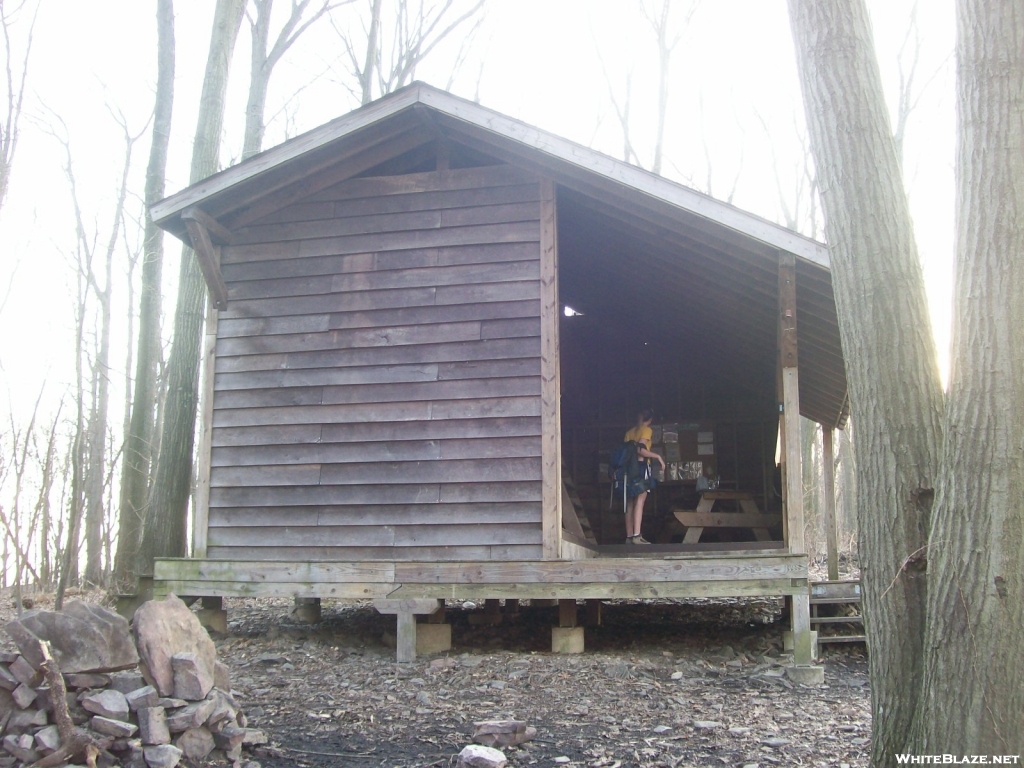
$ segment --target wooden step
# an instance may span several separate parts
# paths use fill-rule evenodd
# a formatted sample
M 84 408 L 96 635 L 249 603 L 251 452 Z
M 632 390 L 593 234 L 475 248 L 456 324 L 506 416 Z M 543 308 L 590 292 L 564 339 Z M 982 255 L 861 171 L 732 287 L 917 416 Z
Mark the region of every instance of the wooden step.
M 823 636 L 819 634 L 817 640 L 818 644 L 835 643 L 866 643 L 866 635 Z
M 813 616 L 809 619 L 812 626 L 816 624 L 838 624 L 847 623 L 858 624 L 863 623 L 863 617 L 859 615 L 852 616 L 840 616 L 818 617 Z

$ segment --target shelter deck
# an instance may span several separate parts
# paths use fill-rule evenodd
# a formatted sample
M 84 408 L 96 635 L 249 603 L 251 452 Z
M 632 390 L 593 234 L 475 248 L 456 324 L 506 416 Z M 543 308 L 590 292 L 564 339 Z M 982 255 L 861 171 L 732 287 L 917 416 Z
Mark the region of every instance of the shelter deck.
M 583 560 L 424 562 L 375 561 L 351 562 L 260 562 L 195 559 L 160 559 L 155 564 L 155 593 L 218 597 L 288 597 L 370 599 L 378 598 L 521 599 L 575 599 L 675 598 L 808 595 L 807 555 L 769 549 L 740 551 L 680 551 L 680 545 L 664 545 L 634 553 L 611 551 Z M 626 546 L 606 549 L 625 550 Z

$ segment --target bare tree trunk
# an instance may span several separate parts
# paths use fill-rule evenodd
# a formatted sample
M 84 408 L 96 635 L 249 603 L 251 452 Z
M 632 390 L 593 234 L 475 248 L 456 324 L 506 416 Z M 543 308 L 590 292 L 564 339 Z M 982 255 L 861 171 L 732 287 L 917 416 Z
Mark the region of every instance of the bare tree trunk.
M 334 8 L 352 1 L 345 0 L 333 4 L 330 0 L 320 0 L 319 9 L 303 22 L 304 15 L 313 0 L 293 0 L 290 15 L 272 47 L 268 52 L 270 40 L 270 24 L 274 0 L 252 0 L 256 10 L 256 18 L 250 22 L 252 37 L 251 46 L 250 81 L 246 112 L 242 159 L 246 159 L 259 152 L 262 146 L 265 129 L 264 119 L 268 87 L 273 70 L 284 54 L 301 35 L 315 22 Z M 378 6 L 381 0 L 375 0 Z M 376 12 L 379 18 L 379 6 Z
M 14 10 L 0 0 L 0 31 L 3 37 L 5 62 L 6 87 L 5 92 L 6 98 L 5 113 L 0 130 L 0 210 L 2 210 L 9 187 L 10 177 L 17 146 L 30 56 L 36 19 L 39 5 L 36 3 L 26 40 L 24 55 L 19 73 L 15 71 L 14 52 L 12 48 L 11 29 L 14 14 L 25 11 L 25 3 L 15 4 Z
M 916 751 L 937 754 L 1024 754 L 1024 571 L 1024 292 L 1024 7 L 1010 0 L 960 0 L 957 4 L 957 89 L 958 93 L 957 224 L 952 365 L 945 425 L 945 441 L 929 556 L 930 581 L 922 707 Z
M 157 0 L 157 83 L 152 140 L 146 175 L 145 201 L 147 205 L 144 234 L 144 250 L 140 296 L 138 349 L 131 419 L 125 439 L 121 488 L 118 541 L 114 570 L 114 583 L 129 584 L 134 583 L 134 566 L 142 523 L 146 510 L 153 450 L 157 368 L 161 356 L 160 315 L 163 256 L 163 231 L 153 224 L 147 207 L 164 196 L 167 156 L 172 114 L 175 59 L 173 0 Z
M 151 491 L 148 514 L 143 529 L 137 563 L 137 574 L 152 575 L 154 558 L 161 556 L 184 556 L 187 551 L 186 535 L 188 498 L 191 485 L 201 339 L 207 290 L 195 254 L 190 248 L 184 248 L 181 261 L 178 295 L 174 319 L 174 340 L 168 364 L 168 394 L 159 455 Z M 216 172 L 230 61 L 243 13 L 243 0 L 218 0 L 194 143 L 190 181 L 194 183 Z
M 873 726 L 872 765 L 889 765 L 893 754 L 903 750 L 914 716 L 923 659 L 924 606 L 926 597 L 925 552 L 930 502 L 937 481 L 943 400 L 922 277 L 910 216 L 889 123 L 864 0 L 790 0 L 789 7 L 810 138 L 825 209 L 836 300 L 858 443 L 858 518 L 866 629 L 872 685 Z

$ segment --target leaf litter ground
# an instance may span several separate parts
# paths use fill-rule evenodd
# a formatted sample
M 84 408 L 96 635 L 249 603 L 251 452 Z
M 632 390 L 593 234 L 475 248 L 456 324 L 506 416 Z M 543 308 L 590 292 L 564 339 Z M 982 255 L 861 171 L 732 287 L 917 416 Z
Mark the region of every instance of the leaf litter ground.
M 213 636 L 220 656 L 232 670 L 233 686 L 252 726 L 265 730 L 271 742 L 253 755 L 263 768 L 418 768 L 455 766 L 460 750 L 471 742 L 474 721 L 517 718 L 538 729 L 537 739 L 504 751 L 510 766 L 585 766 L 592 768 L 723 766 L 827 766 L 865 768 L 869 764 L 870 710 L 867 662 L 862 646 L 825 648 L 825 685 L 813 688 L 795 685 L 785 677 L 780 599 L 642 600 L 605 603 L 602 627 L 586 627 L 586 653 L 560 656 L 550 652 L 550 628 L 557 624 L 557 608 L 523 605 L 499 625 L 477 625 L 469 617 L 482 614 L 482 608 L 449 600 L 447 617 L 453 627 L 453 650 L 400 666 L 394 660 L 395 617 L 379 615 L 369 602 L 323 600 L 322 622 L 302 625 L 291 616 L 291 600 L 226 599 L 230 632 Z M 33 607 L 52 609 L 52 595 L 34 595 Z M 12 616 L 10 599 L 4 599 L 0 621 Z M 99 601 L 101 593 L 75 594 L 75 598 Z

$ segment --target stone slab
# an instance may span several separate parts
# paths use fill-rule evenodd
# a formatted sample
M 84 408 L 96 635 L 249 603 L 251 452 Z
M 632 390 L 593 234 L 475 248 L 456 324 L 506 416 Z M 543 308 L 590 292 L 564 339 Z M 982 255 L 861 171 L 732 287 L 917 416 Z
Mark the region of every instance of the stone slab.
M 430 655 L 450 651 L 452 647 L 452 624 L 441 624 L 419 623 L 416 627 L 416 655 Z
M 552 627 L 552 653 L 575 654 L 584 653 L 584 627 Z

